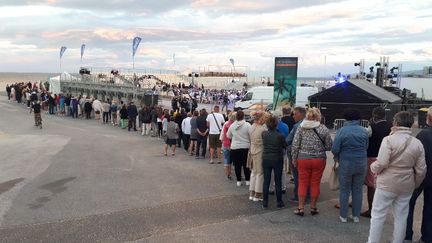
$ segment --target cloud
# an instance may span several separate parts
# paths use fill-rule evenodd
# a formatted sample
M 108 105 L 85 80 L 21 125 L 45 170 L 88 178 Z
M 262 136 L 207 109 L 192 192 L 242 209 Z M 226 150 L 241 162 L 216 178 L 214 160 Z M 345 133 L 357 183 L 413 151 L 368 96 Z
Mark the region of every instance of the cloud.
M 392 62 L 410 61 L 415 66 L 431 60 L 431 56 L 432 16 L 432 4 L 428 1 L 407 2 L 403 0 L 393 0 L 390 9 L 387 1 L 364 0 L 360 5 L 357 0 L 335 1 L 296 1 L 276 0 L 272 1 L 244 0 L 233 1 L 223 0 L 140 1 L 136 0 L 91 1 L 75 0 L 28 0 L 0 1 L 0 52 L 2 59 L 0 70 L 24 70 L 30 68 L 58 71 L 58 52 L 61 45 L 69 47 L 64 59 L 63 67 L 75 72 L 79 66 L 79 48 L 82 43 L 87 44 L 85 64 L 90 66 L 131 67 L 131 47 L 133 37 L 139 36 L 143 38 L 136 57 L 137 67 L 172 68 L 172 54 L 176 52 L 176 69 L 195 70 L 210 65 L 229 65 L 229 58 L 235 58 L 236 63 L 258 73 L 272 74 L 274 56 L 299 56 L 301 76 L 326 69 L 331 73 L 344 67 L 355 70 L 351 64 L 361 58 L 374 63 L 380 55 L 390 55 Z M 30 64 L 25 67 L 14 61 L 25 57 Z M 327 65 L 323 62 L 327 56 Z
M 312 6 L 323 5 L 328 3 L 337 2 L 341 2 L 344 0 L 309 0 L 297 1 L 275 0 L 270 1 L 252 0 L 238 0 L 234 1 L 228 0 L 197 0 L 192 2 L 191 7 L 198 9 L 206 9 L 212 11 L 225 12 L 248 13 L 258 13 L 279 11 L 289 9 L 303 8 Z
M 397 54 L 402 53 L 399 49 L 395 49 L 389 48 L 384 47 L 378 44 L 375 43 L 366 48 L 366 51 L 370 52 L 374 54 L 383 55 L 393 55 Z
M 168 0 L 160 0 L 156 1 L 148 0 L 113 0 L 111 1 L 99 0 L 31 0 L 3 0 L 0 5 L 7 6 L 21 6 L 30 5 L 39 6 L 49 6 L 65 8 L 87 10 L 98 11 L 122 11 L 145 12 L 151 13 L 154 12 L 168 11 L 188 4 L 189 0 L 178 0 L 174 1 Z
M 419 49 L 413 50 L 413 54 L 418 55 L 431 57 L 432 55 L 432 47 L 430 47 L 423 49 Z

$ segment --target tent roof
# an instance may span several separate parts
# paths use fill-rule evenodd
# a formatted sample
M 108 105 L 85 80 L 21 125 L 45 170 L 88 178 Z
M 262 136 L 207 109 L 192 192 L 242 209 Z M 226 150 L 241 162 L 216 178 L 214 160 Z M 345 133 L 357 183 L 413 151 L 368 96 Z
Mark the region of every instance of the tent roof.
M 59 75 L 49 78 L 49 80 L 60 80 L 60 76 L 61 76 L 61 79 L 66 80 L 76 80 L 77 78 L 70 74 L 66 72 L 63 72 L 61 75 Z
M 401 100 L 402 99 L 398 96 L 374 84 L 365 80 L 362 80 L 359 79 L 355 80 L 349 80 L 350 83 L 367 92 L 380 99 L 384 101 L 387 101 L 391 103 Z
M 317 97 L 319 97 L 323 94 L 321 93 L 330 92 L 331 90 L 335 90 L 339 89 L 345 85 L 342 84 L 348 83 L 351 85 L 356 87 L 377 98 L 377 99 L 391 103 L 394 103 L 400 101 L 401 99 L 400 97 L 376 85 L 365 80 L 355 79 L 354 80 L 350 80 L 343 82 L 345 83 L 337 84 L 330 88 L 318 93 L 311 96 L 309 96 L 309 99 Z

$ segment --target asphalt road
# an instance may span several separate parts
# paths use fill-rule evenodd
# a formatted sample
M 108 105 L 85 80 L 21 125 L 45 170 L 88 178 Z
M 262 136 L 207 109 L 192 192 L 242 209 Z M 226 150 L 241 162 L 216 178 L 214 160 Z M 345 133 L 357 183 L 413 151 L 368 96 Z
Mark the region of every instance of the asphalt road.
M 7 101 L 4 96 L 0 96 L 0 242 L 265 242 L 366 242 L 369 228 L 369 221 L 363 218 L 359 224 L 350 223 L 344 224 L 338 222 L 338 211 L 332 207 L 337 201 L 338 193 L 328 190 L 327 179 L 331 162 L 323 178 L 322 193 L 319 204 L 321 214 L 313 217 L 309 213 L 303 218 L 293 215 L 292 210 L 297 206 L 286 199 L 291 196 L 291 184 L 284 198 L 287 206 L 284 210 L 275 210 L 274 200 L 272 196 L 269 210 L 262 210 L 259 204 L 248 201 L 248 187 L 237 188 L 234 181 L 228 181 L 224 176 L 222 165 L 209 165 L 207 160 L 198 160 L 179 150 L 175 157 L 162 155 L 162 139 L 143 137 L 137 132 L 130 132 L 92 120 L 73 119 L 43 114 L 43 129 L 33 127 L 33 117 L 23 105 Z M 385 228 L 383 242 L 391 239 L 392 219 L 389 215 L 389 224 Z M 415 226 L 418 233 L 421 210 L 418 210 Z M 423 208 L 420 199 L 417 209 Z

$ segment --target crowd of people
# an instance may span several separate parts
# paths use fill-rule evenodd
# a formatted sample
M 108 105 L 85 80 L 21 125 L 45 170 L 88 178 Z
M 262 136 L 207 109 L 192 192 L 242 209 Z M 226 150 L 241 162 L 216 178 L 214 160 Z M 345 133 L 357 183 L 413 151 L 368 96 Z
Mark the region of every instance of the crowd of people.
M 29 103 L 42 104 L 42 110 L 48 109 L 47 113 L 89 119 L 93 117 L 99 121 L 101 112 L 104 123 L 135 131 L 139 129 L 143 136 L 159 137 L 165 141 L 163 152 L 166 157 L 171 147 L 171 156 L 175 156 L 177 148 L 181 148 L 188 154 L 198 159 L 208 159 L 209 164 L 224 164 L 225 178 L 232 180 L 232 168 L 234 164 L 234 173 L 237 187 L 247 186 L 249 190 L 248 200 L 261 203 L 264 210 L 269 207 L 269 195 L 276 194 L 276 207 L 280 209 L 285 207 L 283 194 L 289 194 L 289 200 L 297 202 L 297 207 L 292 213 L 303 218 L 306 214 L 306 205 L 309 200 L 309 212 L 313 217 L 320 214 L 318 203 L 323 175 L 329 153 L 333 154 L 334 162 L 338 169 L 339 195 L 339 219 L 341 223 L 353 222 L 358 224 L 361 216 L 371 218 L 371 222 L 368 243 L 379 243 L 386 217 L 391 206 L 393 207 L 394 223 L 393 242 L 412 242 L 413 233 L 412 226 L 414 211 L 417 198 L 423 192 L 424 202 L 420 242 L 432 242 L 432 172 L 427 167 L 432 168 L 432 106 L 427 113 L 427 127 L 414 137 L 411 130 L 414 120 L 412 114 L 404 111 L 396 114 L 390 124 L 385 118 L 385 109 L 378 107 L 373 109 L 369 127 L 362 128 L 360 112 L 353 109 L 346 109 L 344 116 L 346 122 L 333 138 L 328 128 L 321 123 L 321 114 L 318 108 L 283 107 L 282 113 L 259 111 L 253 113 L 251 123 L 245 121 L 244 113 L 240 110 L 236 112 L 227 110 L 223 115 L 218 104 L 209 112 L 196 106 L 187 107 L 177 100 L 172 102 L 171 110 L 158 106 L 142 106 L 139 110 L 133 102 L 100 101 L 96 98 L 68 95 L 55 95 L 43 91 L 36 94 L 37 89 L 30 90 Z M 367 186 L 368 209 L 361 213 L 363 198 L 363 185 Z M 7 88 L 9 99 L 21 102 L 16 93 Z M 288 174 L 292 175 L 293 191 L 287 193 Z M 351 217 L 349 217 L 349 209 L 352 205 Z
M 241 99 L 246 93 L 246 88 L 242 88 L 241 90 L 233 89 L 206 89 L 203 84 L 201 87 L 194 85 L 187 85 L 184 83 L 172 84 L 174 83 L 168 83 L 161 81 L 156 84 L 152 90 L 163 96 L 171 97 L 173 101 L 180 103 L 184 102 L 188 102 L 190 107 L 193 105 L 197 106 L 198 103 L 205 104 L 216 104 L 227 107 L 229 104 L 233 105 L 237 101 Z M 173 110 L 176 110 L 173 105 Z

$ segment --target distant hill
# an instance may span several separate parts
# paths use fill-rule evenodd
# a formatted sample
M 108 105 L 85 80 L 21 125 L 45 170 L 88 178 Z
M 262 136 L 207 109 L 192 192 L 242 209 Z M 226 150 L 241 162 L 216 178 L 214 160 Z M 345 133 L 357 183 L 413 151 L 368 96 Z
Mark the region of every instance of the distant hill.
M 412 70 L 410 71 L 403 71 L 402 74 L 403 77 L 416 77 L 423 76 L 423 70 Z

